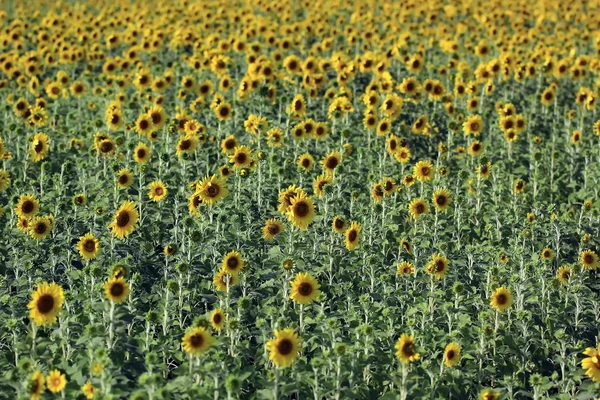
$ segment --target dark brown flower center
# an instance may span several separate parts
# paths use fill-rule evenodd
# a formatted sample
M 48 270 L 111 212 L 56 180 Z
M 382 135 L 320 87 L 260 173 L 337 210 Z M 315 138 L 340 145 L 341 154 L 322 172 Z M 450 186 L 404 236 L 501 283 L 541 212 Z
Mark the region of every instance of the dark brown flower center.
M 497 294 L 496 301 L 499 305 L 503 305 L 507 303 L 508 300 L 506 295 L 502 293 L 498 295 Z
M 204 340 L 203 335 L 199 334 L 196 334 L 190 337 L 190 343 L 193 348 L 197 348 L 201 347 L 204 342 Z
M 123 284 L 119 282 L 118 282 L 111 284 L 110 291 L 111 295 L 116 297 L 120 296 L 124 293 L 125 289 Z
M 279 226 L 276 224 L 270 224 L 267 229 L 270 235 L 276 235 L 278 232 L 279 234 Z
M 217 325 L 221 323 L 222 319 L 222 315 L 220 313 L 216 313 L 213 317 L 213 322 Z
M 455 356 L 455 354 L 454 350 L 449 350 L 446 355 L 447 360 L 453 360 Z
M 278 353 L 284 356 L 289 354 L 292 352 L 293 348 L 293 343 L 288 339 L 283 339 L 279 341 L 277 345 L 277 349 Z
M 126 211 L 120 211 L 116 218 L 116 222 L 118 227 L 122 228 L 126 226 L 127 226 L 130 221 L 130 216 L 128 212 Z
M 37 305 L 37 310 L 42 314 L 46 314 L 50 312 L 54 307 L 55 301 L 54 297 L 50 294 L 44 294 L 38 298 Z
M 339 161 L 338 161 L 337 157 L 332 157 L 334 156 L 327 158 L 326 164 L 327 168 L 332 169 L 336 168 L 336 165 L 337 167 Z
M 46 233 L 47 229 L 47 227 L 45 223 L 43 222 L 38 222 L 34 227 L 34 231 L 38 234 L 42 235 L 42 234 Z
M 213 184 L 210 184 L 206 187 L 205 192 L 209 197 L 215 197 L 219 194 L 220 190 L 220 189 L 217 185 Z
M 348 237 L 349 242 L 353 242 L 357 240 L 358 234 L 359 233 L 355 230 L 353 230 L 349 232 Z
M 84 243 L 84 249 L 89 252 L 93 252 L 95 249 L 96 245 L 94 240 L 86 240 Z
M 307 282 L 304 282 L 300 284 L 298 288 L 298 292 L 303 296 L 308 296 L 313 292 L 313 288 L 311 284 Z
M 309 212 L 309 208 L 308 204 L 302 201 L 303 202 L 299 202 L 294 205 L 294 214 L 299 217 L 303 217 L 307 216 Z
M 31 213 L 34 209 L 34 204 L 32 201 L 28 200 L 23 203 L 21 208 L 23 213 L 26 214 L 27 214 Z

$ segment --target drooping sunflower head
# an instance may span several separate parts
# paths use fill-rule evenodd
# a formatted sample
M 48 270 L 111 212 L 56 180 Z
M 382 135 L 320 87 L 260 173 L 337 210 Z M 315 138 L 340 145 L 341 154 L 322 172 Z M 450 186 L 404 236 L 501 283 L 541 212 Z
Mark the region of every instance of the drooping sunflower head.
M 298 359 L 301 348 L 301 340 L 294 329 L 289 328 L 279 330 L 275 330 L 274 335 L 275 337 L 267 342 L 266 347 L 267 351 L 269 351 L 269 357 L 277 367 L 287 367 L 293 364 Z
M 285 228 L 283 224 L 277 219 L 268 219 L 263 228 L 263 237 L 267 240 L 273 240 L 279 233 L 283 232 Z
M 325 186 L 333 182 L 333 178 L 331 175 L 327 174 L 323 174 L 318 176 L 315 180 L 313 184 L 313 188 L 314 192 L 317 196 L 321 197 L 325 194 Z
M 373 185 L 373 187 L 371 191 L 371 197 L 377 202 L 381 202 L 385 194 L 385 192 L 381 183 L 379 182 L 378 182 Z
M 133 231 L 139 219 L 139 215 L 136 204 L 131 201 L 125 201 L 115 213 L 113 220 L 109 226 L 112 230 L 113 235 L 119 238 L 125 238 Z
M 16 213 L 19 217 L 29 219 L 36 215 L 39 210 L 39 201 L 33 195 L 29 194 L 25 194 L 20 196 L 15 209 Z
M 446 347 L 444 351 L 444 364 L 449 368 L 455 367 L 459 363 L 461 355 L 461 346 L 457 343 L 451 341 Z
M 299 304 L 308 304 L 312 302 L 319 296 L 320 292 L 320 285 L 310 274 L 306 273 L 297 273 L 295 280 L 291 282 L 291 294 L 290 298 L 295 302 Z
M 506 310 L 512 306 L 513 301 L 513 297 L 511 292 L 507 288 L 501 287 L 494 292 L 491 298 L 490 304 L 492 308 L 496 309 L 497 311 L 502 312 Z
M 519 194 L 519 193 L 523 193 L 525 190 L 525 185 L 526 187 L 525 181 L 521 179 L 517 179 L 514 183 L 513 188 L 514 193 Z
M 225 198 L 228 194 L 228 190 L 224 181 L 215 175 L 205 177 L 197 187 L 196 192 L 199 196 L 203 203 L 208 205 L 212 205 Z
M 223 270 L 232 275 L 237 275 L 245 268 L 246 264 L 241 255 L 238 251 L 231 251 L 225 255 L 222 261 L 222 270 Z
M 77 248 L 81 257 L 85 260 L 90 260 L 96 258 L 99 250 L 99 241 L 92 233 L 88 233 L 81 237 L 77 245 Z
M 124 302 L 129 294 L 129 283 L 122 277 L 112 277 L 105 282 L 104 288 L 105 294 L 107 299 L 113 302 L 118 304 Z
M 38 285 L 36 289 L 32 294 L 32 300 L 27 306 L 30 310 L 29 317 L 37 326 L 51 325 L 55 323 L 58 315 L 62 310 L 62 308 L 64 301 L 64 293 L 62 287 L 53 282 L 51 283 L 45 282 Z
M 201 327 L 196 327 L 188 330 L 182 339 L 182 346 L 184 350 L 189 354 L 198 355 L 208 350 L 216 340 L 205 328 Z
M 403 363 L 408 364 L 415 361 L 419 359 L 420 356 L 416 349 L 414 337 L 405 333 L 400 336 L 395 346 L 396 351 L 395 356 Z
M 361 226 L 359 222 L 353 221 L 348 228 L 345 233 L 345 243 L 346 247 L 349 251 L 353 251 L 359 244 L 361 235 Z
M 289 208 L 287 212 L 288 218 L 290 222 L 302 230 L 306 230 L 313 221 L 316 215 L 314 200 L 304 193 L 302 193 L 291 198 Z
M 412 254 L 412 246 L 410 242 L 406 239 L 404 238 L 400 240 L 400 244 L 402 248 L 406 253 L 411 254 Z

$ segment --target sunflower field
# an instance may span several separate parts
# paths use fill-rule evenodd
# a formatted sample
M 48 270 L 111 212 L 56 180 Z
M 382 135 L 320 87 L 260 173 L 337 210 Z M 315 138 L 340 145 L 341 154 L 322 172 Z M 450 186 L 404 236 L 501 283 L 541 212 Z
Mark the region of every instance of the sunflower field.
M 0 11 L 0 400 L 9 399 L 401 399 L 600 399 L 600 116 L 595 111 L 600 88 L 600 0 L 347 0 L 96 0 L 3 0 Z

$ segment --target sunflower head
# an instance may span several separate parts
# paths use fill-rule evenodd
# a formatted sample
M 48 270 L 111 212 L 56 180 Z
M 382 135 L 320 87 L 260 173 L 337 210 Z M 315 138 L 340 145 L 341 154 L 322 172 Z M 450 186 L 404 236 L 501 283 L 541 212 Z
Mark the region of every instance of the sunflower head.
M 99 250 L 99 242 L 97 238 L 91 233 L 87 233 L 79 239 L 77 246 L 80 256 L 85 260 L 90 260 L 96 258 Z
M 297 273 L 295 280 L 291 282 L 291 294 L 290 298 L 295 302 L 299 304 L 308 304 L 312 302 L 319 296 L 320 292 L 320 285 L 312 276 L 307 273 Z
M 414 337 L 405 333 L 400 336 L 395 346 L 396 352 L 396 357 L 403 363 L 408 364 L 418 360 L 420 356 L 416 349 L 415 344 Z
M 289 328 L 279 330 L 275 330 L 274 335 L 275 337 L 267 342 L 266 347 L 267 351 L 269 351 L 269 357 L 277 367 L 287 367 L 293 364 L 298 359 L 301 348 L 301 340 L 294 329 Z
M 359 222 L 353 221 L 346 231 L 345 234 L 345 243 L 346 247 L 349 251 L 353 251 L 359 244 L 360 239 L 361 235 L 361 226 Z
M 513 297 L 511 292 L 506 288 L 500 286 L 493 294 L 490 303 L 491 306 L 498 311 L 502 312 L 506 310 L 512 306 L 513 301 Z
M 109 226 L 112 230 L 113 235 L 119 238 L 125 238 L 133 231 L 139 219 L 139 215 L 136 204 L 131 201 L 125 201 L 115 213 L 112 223 Z
M 246 265 L 244 260 L 242 259 L 241 254 L 237 251 L 231 251 L 226 254 L 222 261 L 222 270 L 232 275 L 237 275 L 244 269 Z
M 452 342 L 447 345 L 444 351 L 444 363 L 446 367 L 451 368 L 455 366 L 459 363 L 461 354 L 461 347 L 458 343 Z
M 104 288 L 105 294 L 108 300 L 118 304 L 125 301 L 129 293 L 129 285 L 123 277 L 112 277 L 105 283 Z
M 225 312 L 220 308 L 216 309 L 211 313 L 210 318 L 210 322 L 214 330 L 218 331 L 222 329 L 225 325 L 226 319 Z
M 27 306 L 30 310 L 29 318 L 38 326 L 51 325 L 55 323 L 58 315 L 62 310 L 62 308 L 64 301 L 64 293 L 62 287 L 54 282 L 50 283 L 45 282 L 38 285 L 36 289 L 32 294 L 32 300 Z
M 196 327 L 188 330 L 182 339 L 182 346 L 184 350 L 189 354 L 198 355 L 208 350 L 216 340 L 205 328 L 201 327 Z

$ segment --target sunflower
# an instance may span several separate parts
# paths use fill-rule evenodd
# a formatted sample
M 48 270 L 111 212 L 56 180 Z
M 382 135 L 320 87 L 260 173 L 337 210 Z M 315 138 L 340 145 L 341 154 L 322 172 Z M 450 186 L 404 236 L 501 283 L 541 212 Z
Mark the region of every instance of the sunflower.
M 250 150 L 247 146 L 243 145 L 241 146 L 237 146 L 234 150 L 233 154 L 229 158 L 230 162 L 234 164 L 233 167 L 239 169 L 246 168 L 251 162 L 252 158 L 252 154 Z
M 148 146 L 143 143 L 139 143 L 135 148 L 134 151 L 134 155 L 133 155 L 135 162 L 139 164 L 143 164 L 147 163 L 150 158 L 151 154 L 151 150 Z
M 472 135 L 476 137 L 480 135 L 483 129 L 483 124 L 482 119 L 479 115 L 475 115 L 469 117 L 463 124 L 463 128 L 465 136 Z
M 4 192 L 8 187 L 9 186 L 11 181 L 9 172 L 4 170 L 0 170 L 0 192 Z
M 188 330 L 182 339 L 182 344 L 183 350 L 189 354 L 195 355 L 197 356 L 202 353 L 208 350 L 216 340 L 205 328 L 201 327 L 195 327 Z
M 484 164 L 480 165 L 477 169 L 477 172 L 480 178 L 483 179 L 488 179 L 491 173 L 491 162 L 486 163 L 488 164 Z
M 402 262 L 398 264 L 397 269 L 397 275 L 410 275 L 414 274 L 414 269 L 415 269 L 413 264 L 408 262 Z
M 278 211 L 282 214 L 286 215 L 290 209 L 291 205 L 291 200 L 296 197 L 303 194 L 305 195 L 305 192 L 300 188 L 295 185 L 290 185 L 288 188 L 279 192 L 279 200 L 278 198 L 279 204 Z
M 422 182 L 425 181 L 425 182 L 430 181 L 433 177 L 434 171 L 433 165 L 427 160 L 421 160 L 416 163 L 413 170 L 413 174 L 416 178 L 418 180 Z
M 401 247 L 403 248 L 406 253 L 411 254 L 412 254 L 412 245 L 409 241 L 405 239 L 401 239 L 400 242 Z
M 592 270 L 596 270 L 598 266 L 598 256 L 594 251 L 590 250 L 586 250 L 580 253 L 580 262 L 583 268 L 585 269 Z
M 500 397 L 500 393 L 496 392 L 492 390 L 483 390 L 479 395 L 479 400 L 498 400 Z
M 346 221 L 344 220 L 339 216 L 335 216 L 333 219 L 332 224 L 332 228 L 335 232 L 340 233 L 344 233 L 346 229 Z
M 225 102 L 221 102 L 214 110 L 215 114 L 220 121 L 224 121 L 229 120 L 232 114 L 232 108 L 230 104 Z
M 29 318 L 38 326 L 52 325 L 56 322 L 58 314 L 62 311 L 62 307 L 64 302 L 64 293 L 62 287 L 53 282 L 51 283 L 45 282 L 38 285 L 36 289 L 32 294 L 32 301 L 26 306 L 30 309 Z
M 315 179 L 313 186 L 314 193 L 319 197 L 323 197 L 324 191 L 325 186 L 333 182 L 333 177 L 330 175 L 326 174 L 322 174 Z
M 438 280 L 442 279 L 448 271 L 449 267 L 449 260 L 445 257 L 439 254 L 434 254 L 431 259 L 431 261 L 427 264 L 426 268 L 426 272 L 433 275 Z
M 349 251 L 353 251 L 358 245 L 360 240 L 361 234 L 361 226 L 359 222 L 353 221 L 349 227 L 345 232 L 345 238 L 344 242 L 346 247 Z
M 112 277 L 108 279 L 104 285 L 104 291 L 107 299 L 117 304 L 121 303 L 125 301 L 130 291 L 129 286 L 124 277 Z
M 453 368 L 459 363 L 461 355 L 461 347 L 458 343 L 452 342 L 445 347 L 444 354 L 444 364 L 449 368 Z
M 239 277 L 237 274 L 233 275 L 229 273 L 226 270 L 222 269 L 214 275 L 213 283 L 218 291 L 226 291 L 228 286 L 230 287 L 235 285 L 239 282 Z
M 127 169 L 123 167 L 117 174 L 117 186 L 120 188 L 126 188 L 132 185 L 133 183 L 133 173 Z
M 593 348 L 589 347 L 582 353 L 589 357 L 588 358 L 584 358 L 581 363 L 582 368 L 586 370 L 586 375 L 591 378 L 593 382 L 600 382 L 600 343 L 597 348 Z
M 469 147 L 468 151 L 471 156 L 479 156 L 483 151 L 484 147 L 482 142 L 478 141 L 473 141 Z
M 34 162 L 39 162 L 45 158 L 49 151 L 49 139 L 47 135 L 43 133 L 36 133 L 33 138 L 31 142 L 30 151 L 31 157 Z
M 297 94 L 292 100 L 291 104 L 286 107 L 287 114 L 295 118 L 303 118 L 306 113 L 306 102 L 302 94 Z
M 106 122 L 110 130 L 114 131 L 119 130 L 123 122 L 123 117 L 122 113 L 120 109 L 111 109 L 109 112 L 108 109 L 105 118 L 106 118 Z
M 413 199 L 409 206 L 409 211 L 413 218 L 415 219 L 419 219 L 423 214 L 427 213 L 428 209 L 428 204 L 423 199 L 417 198 Z
M 394 179 L 387 177 L 383 179 L 382 185 L 386 196 L 389 196 L 396 191 L 397 188 Z
M 198 194 L 203 203 L 208 205 L 212 205 L 223 199 L 227 196 L 228 192 L 224 181 L 215 175 L 211 175 L 204 178 L 198 185 L 196 189 L 196 194 Z
M 20 216 L 17 222 L 17 228 L 24 232 L 28 232 L 29 226 L 29 219 L 21 217 Z
M 402 164 L 405 164 L 409 162 L 411 157 L 411 153 L 409 148 L 404 147 L 400 147 L 393 153 L 395 160 Z
M 553 252 L 552 250 L 548 248 L 544 248 L 541 253 L 541 258 L 543 261 L 547 261 L 552 260 L 553 256 Z
M 268 219 L 263 228 L 263 237 L 267 240 L 272 241 L 275 237 L 277 235 L 285 230 L 284 225 L 277 219 Z
M 568 265 L 564 265 L 560 267 L 559 268 L 557 274 L 557 278 L 560 282 L 563 285 L 567 285 L 570 279 L 572 272 L 571 267 L 567 266 Z
M 148 194 L 149 198 L 155 202 L 159 202 L 164 199 L 167 195 L 168 191 L 165 185 L 162 181 L 158 180 L 152 182 L 149 186 L 149 192 Z
M 302 193 L 290 199 L 290 205 L 287 213 L 289 221 L 301 230 L 305 230 L 313 221 L 316 215 L 314 201 L 304 193 Z
M 119 238 L 126 238 L 134 229 L 136 224 L 138 223 L 139 217 L 136 204 L 131 201 L 125 201 L 115 213 L 112 223 L 109 226 L 112 230 L 113 235 Z
M 65 375 L 61 373 L 61 372 L 57 370 L 52 370 L 48 375 L 46 379 L 47 389 L 53 393 L 58 393 L 62 391 L 66 385 L 67 380 Z
M 135 128 L 139 135 L 141 135 L 145 136 L 149 133 L 154 130 L 154 125 L 152 119 L 152 117 L 146 114 L 141 114 L 138 118 L 135 123 Z
M 396 351 L 395 355 L 402 363 L 407 364 L 418 360 L 420 356 L 415 347 L 414 337 L 411 335 L 403 333 L 400 337 L 397 342 L 395 346 Z
M 212 326 L 215 331 L 219 331 L 225 326 L 226 316 L 224 312 L 221 308 L 218 308 L 213 311 L 210 316 L 210 322 Z
M 185 135 L 180 137 L 177 145 L 176 154 L 177 156 L 182 157 L 182 154 L 186 153 L 187 154 L 192 154 L 196 149 L 199 143 L 198 138 L 194 135 L 189 135 Z
M 447 189 L 443 188 L 437 190 L 433 192 L 432 197 L 432 201 L 436 209 L 441 212 L 445 212 L 451 204 L 451 200 L 450 193 Z
M 41 217 L 41 216 L 32 219 L 29 223 L 29 229 L 28 231 L 31 237 L 36 240 L 41 240 L 47 237 L 50 232 L 52 228 L 52 224 L 48 217 Z
M 234 152 L 234 151 L 239 145 L 237 138 L 234 135 L 230 135 L 221 141 L 221 147 L 222 151 L 226 154 L 230 154 Z
M 81 236 L 77 245 L 77 248 L 82 259 L 87 260 L 91 260 L 96 258 L 99 250 L 99 241 L 92 233 L 88 233 L 83 236 Z
M 267 342 L 266 347 L 267 351 L 269 351 L 269 359 L 278 367 L 288 367 L 299 357 L 299 353 L 301 349 L 301 340 L 294 329 L 286 328 L 287 329 L 277 330 L 273 333 L 275 337 Z
M 297 164 L 298 167 L 302 169 L 306 172 L 310 172 L 314 164 L 314 160 L 312 156 L 308 153 L 303 153 L 299 158 Z
M 327 155 L 322 159 L 321 164 L 324 170 L 329 174 L 333 174 L 333 173 L 335 169 L 341 162 L 341 160 L 342 156 L 340 152 L 333 151 Z
M 513 297 L 510 291 L 506 288 L 500 286 L 493 294 L 490 303 L 491 307 L 498 311 L 502 312 L 506 310 L 512 306 L 513 302 Z
M 153 124 L 153 129 L 157 131 L 161 129 L 165 125 L 167 121 L 167 114 L 162 106 L 155 104 L 147 111 L 147 115 L 151 118 L 152 126 Z M 137 123 L 136 126 L 137 128 Z
M 90 381 L 87 381 L 81 388 L 82 393 L 83 393 L 87 400 L 92 400 L 96 391 L 96 389 Z
M 371 197 L 377 202 L 381 202 L 385 194 L 382 184 L 379 182 L 374 184 L 372 189 L 371 192 Z
M 382 118 L 384 119 L 380 120 L 377 126 L 376 134 L 379 136 L 388 136 L 386 135 L 390 132 L 392 125 L 391 120 L 388 118 Z
M 238 251 L 231 251 L 226 254 L 222 261 L 221 265 L 221 269 L 232 275 L 236 276 L 245 268 L 246 264 L 241 255 Z
M 33 400 L 39 400 L 45 389 L 44 380 L 45 382 L 44 376 L 40 370 L 34 371 L 29 380 L 28 384 L 30 399 Z
M 302 305 L 311 303 L 319 296 L 320 292 L 320 285 L 312 276 L 307 273 L 298 273 L 295 279 L 291 283 L 291 294 L 290 298 L 295 302 Z
M 521 179 L 517 179 L 514 183 L 513 188 L 514 193 L 518 194 L 524 192 L 526 184 L 524 183 L 526 182 Z

